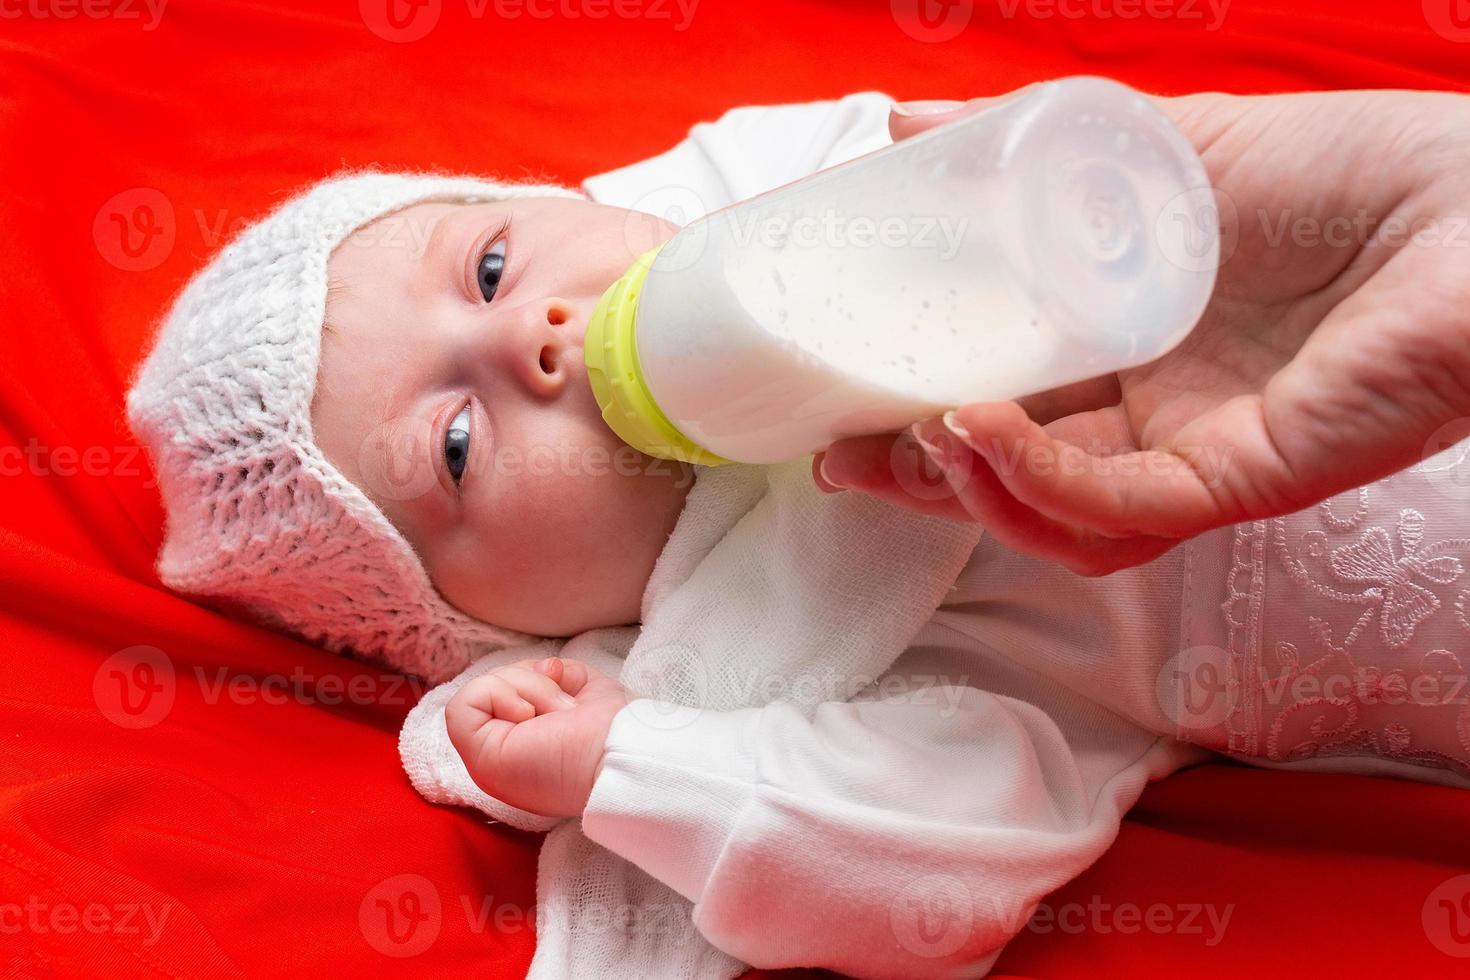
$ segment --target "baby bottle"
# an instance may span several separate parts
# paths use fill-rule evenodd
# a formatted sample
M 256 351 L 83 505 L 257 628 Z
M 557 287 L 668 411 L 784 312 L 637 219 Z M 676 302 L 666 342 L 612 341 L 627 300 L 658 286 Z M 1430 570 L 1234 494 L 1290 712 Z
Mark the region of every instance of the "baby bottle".
M 587 328 L 583 357 L 604 418 L 621 440 L 649 455 L 703 464 L 780 462 L 816 452 L 841 437 L 893 431 L 968 402 L 1011 399 L 1151 361 L 1175 347 L 1196 323 L 1212 291 L 1218 261 L 1219 231 L 1205 169 L 1189 142 L 1148 98 L 1120 83 L 1077 76 L 1029 87 L 981 111 L 701 217 L 640 258 L 602 297 Z

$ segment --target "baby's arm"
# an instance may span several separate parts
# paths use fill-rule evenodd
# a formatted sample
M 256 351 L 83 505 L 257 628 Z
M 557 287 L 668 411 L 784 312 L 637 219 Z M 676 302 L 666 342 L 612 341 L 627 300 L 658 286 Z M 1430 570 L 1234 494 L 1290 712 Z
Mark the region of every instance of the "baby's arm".
M 1107 849 L 1146 782 L 1176 768 L 1167 745 L 1100 708 L 1059 719 L 1026 702 L 968 687 L 931 688 L 923 704 L 902 701 L 827 703 L 809 709 L 790 704 L 701 715 L 683 730 L 645 727 L 633 705 L 614 720 L 601 772 L 582 818 L 586 836 L 639 865 L 695 902 L 694 923 L 713 945 L 757 967 L 819 966 L 862 977 L 982 977 L 1045 896 L 1086 869 Z
M 904 698 L 801 706 L 785 703 L 729 712 L 697 711 L 641 700 L 610 714 L 594 710 L 577 730 L 587 749 L 604 718 L 610 722 L 600 772 L 583 751 L 545 750 L 543 780 L 574 770 L 576 787 L 559 790 L 562 809 L 571 813 L 585 785 L 591 789 L 581 821 L 586 836 L 630 860 L 695 902 L 694 923 L 713 945 L 758 967 L 821 966 L 860 976 L 982 976 L 1041 899 L 1090 865 L 1107 848 L 1145 784 L 1192 760 L 1192 750 L 1148 733 L 1103 708 L 1063 691 L 1045 696 L 1038 704 L 961 685 L 926 687 L 917 680 Z M 472 775 L 493 796 L 517 791 L 465 757 Z M 557 706 L 546 688 L 547 722 L 570 724 L 582 709 Z

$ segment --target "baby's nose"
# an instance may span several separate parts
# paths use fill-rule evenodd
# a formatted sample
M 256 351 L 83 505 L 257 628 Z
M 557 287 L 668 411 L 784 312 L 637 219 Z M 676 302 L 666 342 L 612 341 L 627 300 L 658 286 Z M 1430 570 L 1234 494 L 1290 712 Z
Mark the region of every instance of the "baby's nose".
M 523 310 L 514 341 L 507 352 L 513 372 L 530 393 L 539 398 L 554 398 L 564 389 L 575 366 L 571 359 L 578 349 L 572 333 L 572 307 L 559 299 L 551 299 Z

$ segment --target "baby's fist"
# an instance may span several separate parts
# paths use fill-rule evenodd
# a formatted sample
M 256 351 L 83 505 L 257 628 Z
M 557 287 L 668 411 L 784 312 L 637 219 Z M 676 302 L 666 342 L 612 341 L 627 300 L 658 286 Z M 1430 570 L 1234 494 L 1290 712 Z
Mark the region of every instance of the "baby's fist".
M 449 737 L 475 784 L 500 801 L 537 814 L 567 817 L 581 815 L 601 764 L 604 744 L 614 715 L 628 702 L 623 686 L 582 662 L 554 657 L 521 661 L 477 677 L 463 685 L 446 707 L 446 723 Z

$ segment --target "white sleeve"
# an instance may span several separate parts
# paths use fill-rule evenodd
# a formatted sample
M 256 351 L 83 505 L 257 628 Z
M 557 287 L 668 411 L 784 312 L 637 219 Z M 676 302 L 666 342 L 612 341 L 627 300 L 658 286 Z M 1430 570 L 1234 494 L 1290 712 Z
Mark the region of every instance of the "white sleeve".
M 888 145 L 891 141 L 886 123 L 893 100 L 882 92 L 868 91 L 833 100 L 774 106 L 745 106 L 728 111 L 716 121 L 696 124 L 683 141 L 664 153 L 584 180 L 582 187 L 595 202 L 659 215 L 681 225 L 702 215 Z
M 1108 847 L 1145 784 L 1199 758 L 1197 752 L 1169 738 L 1161 738 L 1074 694 L 1054 688 L 1037 704 L 963 685 L 922 686 L 921 678 L 889 675 L 907 688 L 880 699 L 802 707 L 787 703 L 727 712 L 694 712 L 648 701 L 634 701 L 614 718 L 602 768 L 581 822 L 586 836 L 633 862 L 694 902 L 694 923 L 712 945 L 757 967 L 820 966 L 856 976 L 982 977 L 1046 895 L 1087 868 Z

